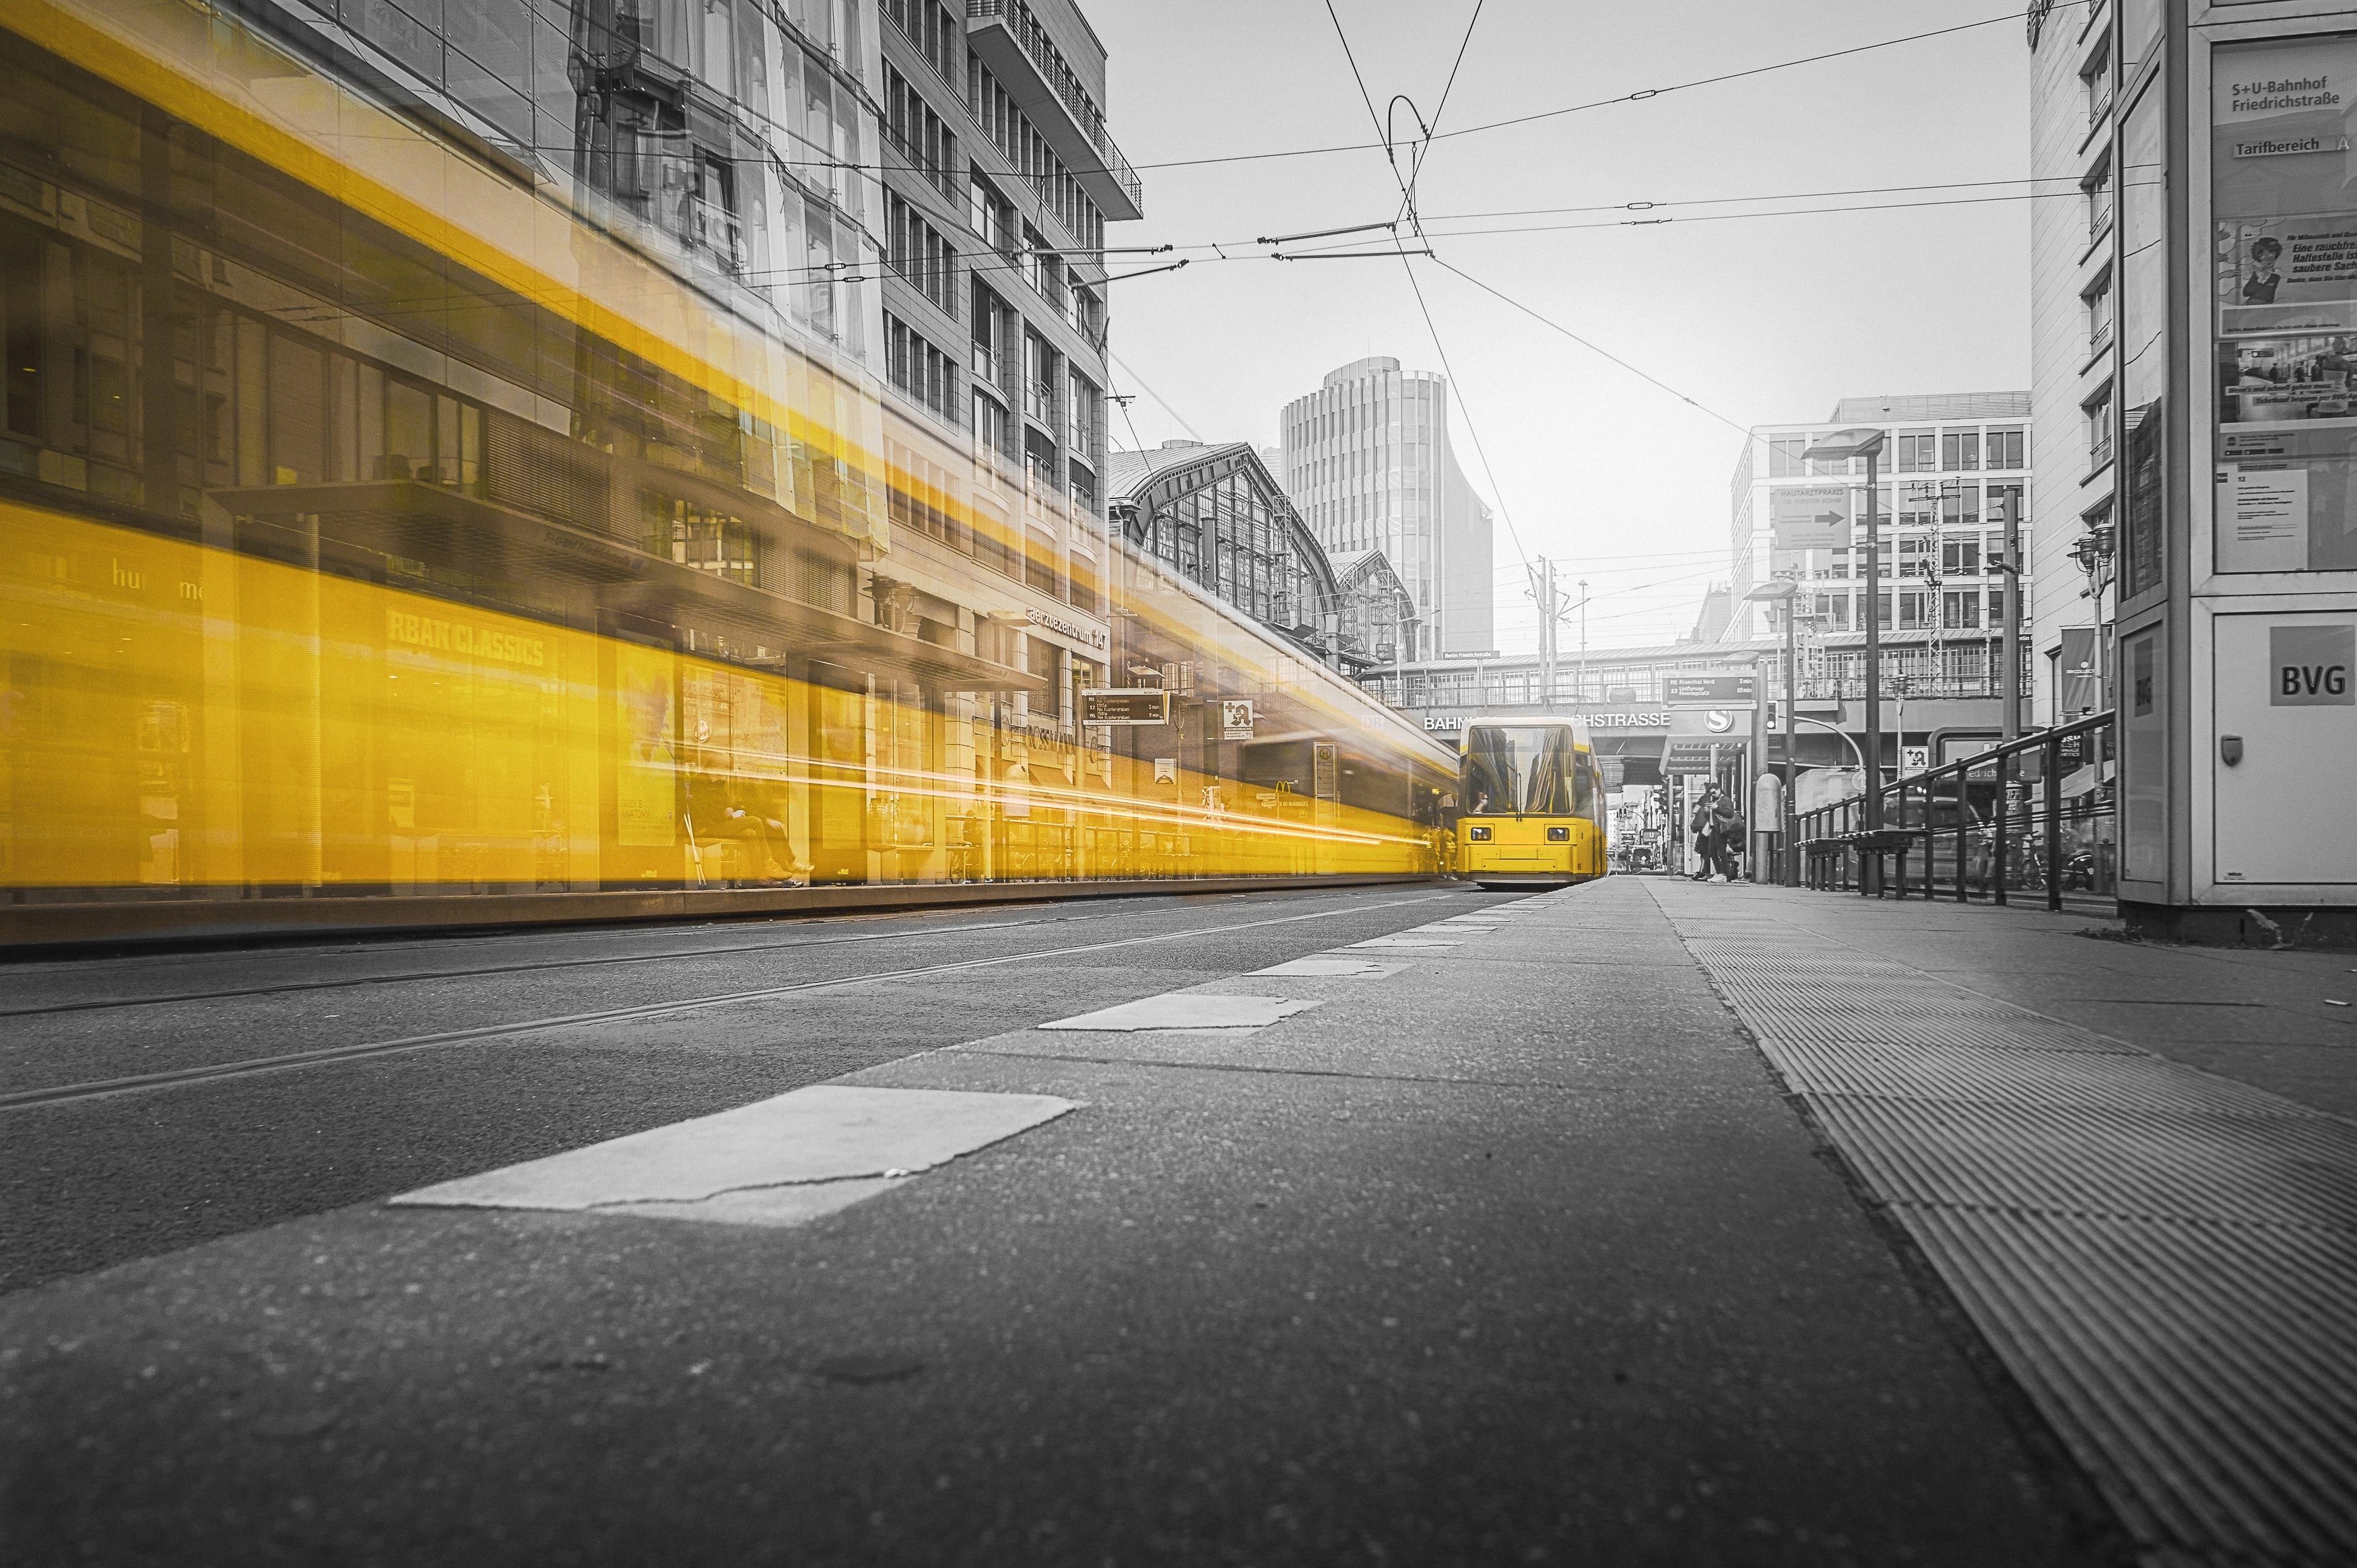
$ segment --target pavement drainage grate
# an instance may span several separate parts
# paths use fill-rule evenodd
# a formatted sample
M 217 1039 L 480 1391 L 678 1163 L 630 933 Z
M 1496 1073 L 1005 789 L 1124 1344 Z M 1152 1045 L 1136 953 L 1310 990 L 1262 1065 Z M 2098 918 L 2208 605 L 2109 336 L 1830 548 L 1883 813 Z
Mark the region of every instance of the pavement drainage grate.
M 1837 957 L 1822 935 L 1797 928 L 1751 932 L 1685 917 L 1684 889 L 1654 889 L 1656 901 L 1774 1066 L 1878 1200 L 1910 1235 L 2112 1505 L 2149 1564 L 2319 1564 L 2357 1562 L 2357 1125 L 1995 1000 L 1963 997 L 1932 976 L 1878 956 Z

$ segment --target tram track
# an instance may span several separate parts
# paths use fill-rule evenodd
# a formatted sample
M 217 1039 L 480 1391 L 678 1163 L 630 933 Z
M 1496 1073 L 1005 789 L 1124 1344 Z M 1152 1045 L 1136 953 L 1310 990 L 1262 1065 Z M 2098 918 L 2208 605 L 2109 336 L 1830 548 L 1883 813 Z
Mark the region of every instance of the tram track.
M 295 993 L 376 985 L 544 972 L 576 968 L 728 956 L 759 951 L 787 950 L 929 935 L 932 932 L 886 931 L 855 936 L 821 938 L 799 941 L 745 944 L 456 969 L 406 972 L 330 980 L 307 981 L 204 992 L 171 993 L 150 996 L 97 998 L 18 1007 L 0 1007 L 0 1019 Z M 1085 917 L 1067 916 L 1040 920 L 994 922 L 942 929 L 948 934 L 1066 923 Z
M 1443 892 L 1372 904 L 1356 903 L 1300 914 L 919 966 L 533 1019 L 60 1085 L 0 1094 L 0 1113 L 40 1109 L 119 1096 L 373 1059 L 395 1055 L 549 1030 L 646 1019 L 790 995 L 991 968 L 1035 961 L 1194 939 L 1446 900 L 1453 896 Z M 639 954 L 483 971 L 495 973 L 636 961 Z M 890 931 L 859 938 L 767 945 L 793 949 L 907 935 Z M 1072 916 L 1051 921 L 1001 922 L 988 928 L 961 927 L 958 931 L 1060 923 Z M 372 982 L 299 983 L 316 988 Z M 648 958 L 698 956 L 672 952 Z
M 163 993 L 149 996 L 114 996 L 0 1007 L 0 1018 L 28 1017 L 357 988 L 367 986 L 534 972 L 576 968 L 720 957 L 845 944 L 1055 925 L 1103 918 L 1100 912 L 942 926 L 916 930 L 896 929 L 858 935 L 552 960 L 456 969 L 420 970 L 328 980 L 298 981 L 211 990 Z M 862 922 L 893 918 L 891 915 L 856 914 L 834 918 Z M 1223 900 L 1255 897 L 1255 894 L 1213 895 Z M 343 947 L 327 950 L 341 956 L 363 950 Z M 55 965 L 40 965 L 41 971 L 54 971 Z

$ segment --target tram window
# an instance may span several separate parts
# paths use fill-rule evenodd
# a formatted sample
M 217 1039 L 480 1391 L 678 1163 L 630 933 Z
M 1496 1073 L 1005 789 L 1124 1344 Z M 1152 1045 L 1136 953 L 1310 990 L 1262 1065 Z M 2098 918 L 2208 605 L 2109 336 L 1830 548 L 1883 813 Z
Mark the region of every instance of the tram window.
M 1470 802 L 1467 815 L 1574 815 L 1580 810 L 1575 803 L 1576 777 L 1584 783 L 1585 772 L 1577 767 L 1571 731 L 1562 726 L 1474 725 L 1467 737 L 1461 799 Z

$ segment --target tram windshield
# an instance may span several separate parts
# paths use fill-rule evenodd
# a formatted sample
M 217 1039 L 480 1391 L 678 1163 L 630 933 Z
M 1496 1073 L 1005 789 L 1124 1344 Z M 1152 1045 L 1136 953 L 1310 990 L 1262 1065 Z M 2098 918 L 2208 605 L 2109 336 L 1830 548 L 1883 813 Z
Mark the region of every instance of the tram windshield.
M 1459 798 L 1466 815 L 1577 815 L 1585 812 L 1590 785 L 1573 744 L 1573 730 L 1562 725 L 1473 725 L 1467 738 Z

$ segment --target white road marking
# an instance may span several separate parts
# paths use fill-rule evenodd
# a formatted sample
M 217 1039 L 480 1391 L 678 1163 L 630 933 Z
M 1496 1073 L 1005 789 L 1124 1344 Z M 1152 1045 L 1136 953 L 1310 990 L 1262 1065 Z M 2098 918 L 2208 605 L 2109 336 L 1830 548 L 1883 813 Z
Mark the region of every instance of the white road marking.
M 1309 956 L 1250 972 L 1253 976 L 1287 977 L 1296 976 L 1318 976 L 1376 979 L 1384 978 L 1402 972 L 1410 966 L 1407 961 L 1384 962 L 1339 954 L 1321 954 Z
M 611 1212 L 767 1224 L 795 1223 L 871 1196 L 913 1175 L 1037 1126 L 1075 1109 L 1074 1102 L 1049 1096 L 816 1085 L 741 1107 L 404 1194 L 388 1200 L 392 1205 Z
M 1351 949 L 1377 949 L 1427 950 L 1450 949 L 1464 945 L 1462 940 L 1404 934 L 1396 936 L 1379 938 L 1349 944 Z
M 1180 992 L 1154 996 L 1038 1026 L 1039 1029 L 1129 1032 L 1146 1030 L 1227 1030 L 1265 1027 L 1286 1016 L 1320 1005 L 1320 1002 L 1267 997 Z
M 560 1015 L 118 1078 L 0 1093 L 0 1112 L 176 1086 L 373 1058 L 377 1057 L 567 1027 L 651 1018 L 789 995 L 936 975 L 1373 911 L 1448 897 L 1437 893 L 1373 905 L 1356 905 L 1215 927 L 1204 927 L 1056 949 L 813 981 L 588 1013 Z

